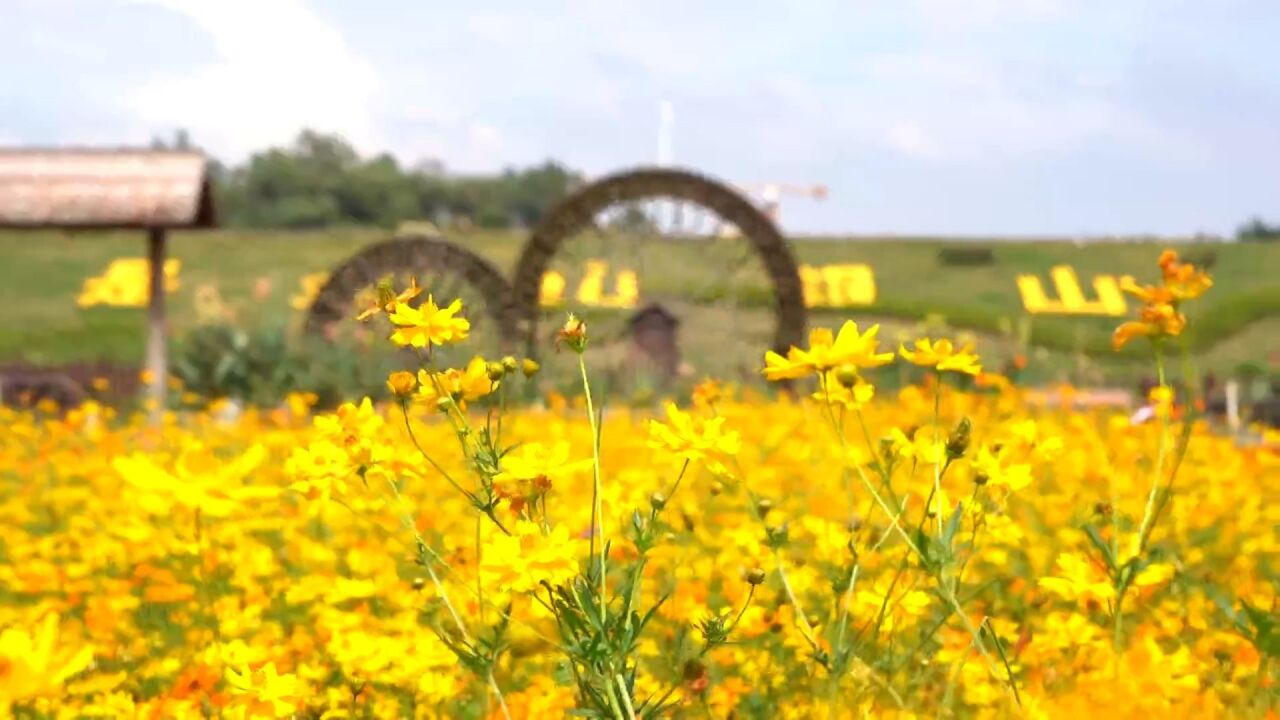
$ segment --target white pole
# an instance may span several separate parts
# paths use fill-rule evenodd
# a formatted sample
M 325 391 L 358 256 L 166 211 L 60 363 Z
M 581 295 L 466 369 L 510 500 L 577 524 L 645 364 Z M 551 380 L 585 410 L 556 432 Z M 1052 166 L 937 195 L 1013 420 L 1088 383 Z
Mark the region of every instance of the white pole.
M 148 397 L 151 402 L 150 418 L 153 425 L 159 424 L 164 412 L 167 383 L 167 357 L 165 323 L 165 297 L 164 268 L 166 257 L 166 243 L 165 230 L 161 228 L 150 228 L 148 232 L 149 264 L 149 276 L 148 333 L 145 364 L 150 376 Z
M 1233 432 L 1239 430 L 1240 423 L 1239 410 L 1239 394 L 1240 386 L 1237 380 L 1233 379 L 1226 382 L 1226 410 L 1228 423 Z

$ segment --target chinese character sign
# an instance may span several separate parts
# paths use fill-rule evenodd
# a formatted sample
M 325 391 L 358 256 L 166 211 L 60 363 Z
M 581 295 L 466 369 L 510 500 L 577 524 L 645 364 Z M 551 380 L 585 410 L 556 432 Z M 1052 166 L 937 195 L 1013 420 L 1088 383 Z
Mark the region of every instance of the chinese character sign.
M 1088 298 L 1074 269 L 1066 264 L 1051 267 L 1049 274 L 1056 298 L 1051 297 L 1038 274 L 1017 275 L 1016 284 L 1024 309 L 1031 314 L 1122 316 L 1127 313 L 1127 304 L 1120 288 L 1122 278 L 1107 274 L 1095 275 L 1091 281 L 1095 299 Z M 564 274 L 555 270 L 544 273 L 540 291 L 540 304 L 544 307 L 562 306 L 569 295 L 580 307 L 635 308 L 639 297 L 639 281 L 636 272 L 626 268 L 613 272 L 606 261 L 593 259 L 586 262 L 576 286 L 571 288 Z M 842 308 L 874 305 L 878 296 L 874 270 L 869 264 L 856 264 L 800 265 L 799 271 L 806 306 L 812 308 Z
M 1060 265 L 1052 268 L 1050 274 L 1059 300 L 1050 300 L 1038 275 L 1018 275 L 1017 282 L 1023 305 L 1028 313 L 1039 314 L 1122 316 L 1127 313 L 1127 304 L 1121 291 L 1119 282 L 1114 276 L 1103 274 L 1094 277 L 1093 287 L 1097 295 L 1097 300 L 1087 300 L 1075 272 L 1070 266 Z
M 85 279 L 77 304 L 82 308 L 100 305 L 119 307 L 146 307 L 149 297 L 149 267 L 147 258 L 119 258 L 112 261 L 102 275 Z M 163 270 L 165 291 L 170 294 L 178 288 L 181 263 L 177 258 L 165 261 Z
M 811 307 L 843 307 L 873 305 L 876 297 L 876 287 L 872 267 L 864 264 L 834 264 L 821 266 L 801 265 L 799 269 L 806 306 Z
M 583 276 L 575 290 L 574 299 L 579 305 L 589 307 L 632 308 L 636 306 L 639 295 L 639 285 L 636 273 L 628 269 L 620 270 L 614 279 L 612 291 L 606 293 L 606 282 L 609 277 L 609 264 L 600 260 L 587 260 Z M 543 307 L 555 307 L 563 304 L 568 283 L 564 275 L 556 271 L 547 271 L 542 277 L 539 302 Z

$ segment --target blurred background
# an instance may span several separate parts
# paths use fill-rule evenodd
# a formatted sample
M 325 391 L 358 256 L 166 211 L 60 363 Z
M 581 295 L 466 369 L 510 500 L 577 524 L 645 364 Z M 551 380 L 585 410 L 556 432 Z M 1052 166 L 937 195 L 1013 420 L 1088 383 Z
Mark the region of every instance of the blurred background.
M 53 394 L 66 401 L 97 395 L 128 403 L 160 344 L 175 403 L 215 397 L 274 404 L 293 391 L 314 392 L 325 402 L 380 389 L 386 370 L 406 360 L 384 347 L 385 328 L 355 325 L 349 316 L 377 278 L 413 276 L 436 294 L 463 297 L 476 321 L 476 341 L 463 352 L 534 354 L 549 359 L 545 391 L 558 383 L 546 329 L 575 309 L 598 330 L 597 364 L 621 399 L 645 401 L 711 375 L 753 385 L 763 351 L 795 327 L 770 257 L 792 256 L 810 326 L 880 322 L 887 341 L 941 333 L 977 343 L 989 368 L 1035 388 L 1065 384 L 1133 394 L 1151 371 L 1139 349 L 1112 352 L 1109 332 L 1133 306 L 1104 303 L 1107 278 L 1153 279 L 1158 251 L 1169 245 L 1212 270 L 1218 285 L 1191 313 L 1190 345 L 1216 392 L 1235 380 L 1243 403 L 1265 407 L 1280 386 L 1280 165 L 1280 57 L 1270 50 L 1280 28 L 1280 9 L 1268 2 L 1060 2 L 1051 0 L 753 3 L 439 3 L 240 0 L 4 0 L 5 42 L 0 44 L 0 396 L 8 403 Z M 681 169 L 712 181 L 712 189 L 637 182 L 624 192 L 591 196 L 598 182 L 639 167 Z M 171 172 L 120 148 L 199 154 L 200 164 Z M 732 211 L 712 190 L 730 191 L 775 225 L 784 251 L 745 215 Z M 159 341 L 148 310 L 159 241 L 166 293 Z M 539 275 L 520 278 L 531 237 L 554 237 Z M 1034 277 L 1049 303 L 1036 305 Z

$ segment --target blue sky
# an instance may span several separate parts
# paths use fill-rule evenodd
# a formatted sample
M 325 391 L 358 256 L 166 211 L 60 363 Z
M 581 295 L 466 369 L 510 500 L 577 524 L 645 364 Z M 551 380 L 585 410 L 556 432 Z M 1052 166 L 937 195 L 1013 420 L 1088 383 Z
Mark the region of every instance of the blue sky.
M 824 183 L 832 194 L 823 204 L 801 199 L 783 203 L 783 223 L 790 232 L 1092 235 L 1226 233 L 1251 214 L 1280 219 L 1280 8 L 1273 0 L 821 0 L 786 3 L 738 0 L 481 2 L 309 0 L 0 0 L 6 25 L 0 49 L 0 144 L 132 144 L 184 127 L 210 151 L 233 162 L 266 145 L 287 143 L 302 126 L 341 132 L 366 152 L 389 150 L 406 162 L 435 157 L 456 171 L 483 171 L 555 158 L 595 175 L 656 159 L 660 100 L 674 104 L 674 161 L 732 181 Z

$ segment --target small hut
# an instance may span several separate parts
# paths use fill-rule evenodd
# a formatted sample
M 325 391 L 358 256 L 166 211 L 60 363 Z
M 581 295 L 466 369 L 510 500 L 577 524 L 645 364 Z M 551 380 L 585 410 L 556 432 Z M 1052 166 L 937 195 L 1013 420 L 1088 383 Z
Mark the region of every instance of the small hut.
M 680 353 L 677 340 L 677 333 L 680 322 L 678 318 L 660 304 L 652 303 L 635 312 L 628 321 L 628 334 L 630 338 L 632 364 L 650 372 L 664 385 L 674 379 L 678 373 L 680 364 Z
M 202 154 L 188 151 L 80 149 L 0 149 L 0 229 L 137 229 L 147 232 L 149 270 L 148 335 L 145 366 L 152 378 L 149 390 L 157 415 L 163 407 L 167 375 L 163 271 L 166 255 L 166 232 L 171 229 L 212 228 L 216 222 L 207 161 Z

